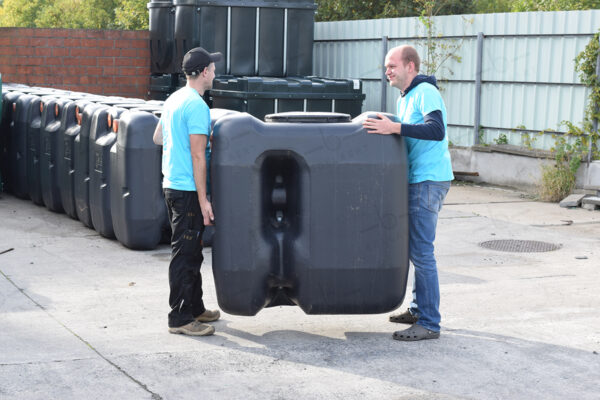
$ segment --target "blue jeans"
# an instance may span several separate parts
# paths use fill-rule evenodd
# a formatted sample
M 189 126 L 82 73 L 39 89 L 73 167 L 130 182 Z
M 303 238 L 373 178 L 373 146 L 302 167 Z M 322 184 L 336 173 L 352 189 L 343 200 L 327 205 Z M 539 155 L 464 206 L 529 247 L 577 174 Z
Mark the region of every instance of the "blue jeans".
M 450 186 L 450 181 L 444 182 L 426 181 L 409 185 L 409 257 L 414 267 L 413 301 L 410 306 L 411 313 L 419 318 L 417 324 L 433 331 L 439 332 L 441 317 L 439 311 L 440 295 L 437 268 L 434 253 L 434 244 L 438 215 Z

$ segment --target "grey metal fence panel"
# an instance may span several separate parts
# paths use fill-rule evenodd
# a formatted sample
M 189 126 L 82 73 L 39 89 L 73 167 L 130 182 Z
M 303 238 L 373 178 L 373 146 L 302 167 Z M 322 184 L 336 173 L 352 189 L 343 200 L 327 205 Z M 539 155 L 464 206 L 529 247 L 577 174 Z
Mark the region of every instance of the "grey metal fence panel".
M 583 119 L 589 91 L 580 82 L 575 69 L 574 59 L 585 47 L 591 38 L 600 28 L 600 10 L 539 12 L 434 17 L 434 24 L 441 37 L 437 39 L 447 44 L 461 42 L 458 53 L 463 62 L 448 61 L 446 65 L 453 73 L 438 71 L 435 76 L 441 79 L 442 92 L 448 111 L 448 134 L 451 141 L 459 145 L 473 145 L 475 135 L 475 87 L 477 56 L 477 32 L 483 32 L 481 112 L 482 139 L 490 144 L 502 134 L 512 144 L 523 145 L 525 134 L 535 138 L 533 147 L 550 148 L 553 143 L 550 135 L 534 135 L 526 130 L 537 131 L 548 129 L 561 132 L 560 122 L 566 119 L 578 125 Z M 389 36 L 388 49 L 404 43 L 414 45 L 423 57 L 425 53 L 424 28 L 417 18 L 330 22 L 320 22 L 315 24 L 314 71 L 316 75 L 344 78 L 363 79 L 363 86 L 366 97 L 363 110 L 382 110 L 394 113 L 399 92 L 394 89 L 387 89 L 385 108 L 381 103 L 381 72 L 383 67 L 382 36 Z

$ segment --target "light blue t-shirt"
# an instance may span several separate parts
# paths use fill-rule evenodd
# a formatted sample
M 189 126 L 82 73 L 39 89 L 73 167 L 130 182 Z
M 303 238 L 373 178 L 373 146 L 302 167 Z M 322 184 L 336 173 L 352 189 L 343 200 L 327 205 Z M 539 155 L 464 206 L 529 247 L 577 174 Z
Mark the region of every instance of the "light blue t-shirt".
M 196 187 L 193 172 L 193 168 L 189 135 L 196 134 L 210 135 L 210 109 L 196 90 L 188 87 L 183 87 L 169 96 L 164 105 L 160 122 L 162 126 L 163 140 L 162 170 L 163 176 L 163 188 L 167 188 L 185 191 L 196 191 Z M 209 165 L 210 153 L 209 143 L 207 143 L 206 156 L 207 166 Z
M 416 138 L 405 137 L 408 149 L 409 167 L 409 183 L 417 183 L 425 181 L 450 181 L 454 179 L 448 145 L 447 134 L 443 140 L 439 141 L 415 139 Z M 445 132 L 447 127 L 446 109 L 442 98 L 437 88 L 430 83 L 424 82 L 419 84 L 411 90 L 403 97 L 399 97 L 397 105 L 397 115 L 402 123 L 413 124 L 419 124 L 424 123 L 424 116 L 436 110 L 441 110 Z

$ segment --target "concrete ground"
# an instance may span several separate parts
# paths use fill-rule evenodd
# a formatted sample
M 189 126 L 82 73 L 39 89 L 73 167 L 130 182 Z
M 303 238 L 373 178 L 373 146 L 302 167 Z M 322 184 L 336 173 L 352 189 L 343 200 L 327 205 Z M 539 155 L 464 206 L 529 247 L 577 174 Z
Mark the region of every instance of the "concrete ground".
M 364 315 L 307 316 L 298 307 L 277 307 L 260 311 L 254 318 L 223 314 L 214 337 L 193 338 L 167 333 L 168 292 L 167 275 L 169 248 L 164 245 L 152 251 L 129 251 L 114 240 L 105 240 L 75 220 L 4 194 L 0 202 L 0 399 L 491 399 L 599 399 L 600 368 L 600 211 L 560 208 L 555 204 L 535 202 L 521 193 L 505 189 L 466 185 L 452 187 L 440 216 L 436 246 L 441 282 L 443 326 L 440 340 L 406 343 L 391 340 L 392 331 L 405 327 L 388 322 L 388 315 Z M 513 253 L 484 249 L 478 243 L 496 239 L 515 239 L 543 241 L 561 245 L 559 250 L 537 253 Z M 211 268 L 210 249 L 206 249 L 203 270 L 206 305 L 217 307 Z

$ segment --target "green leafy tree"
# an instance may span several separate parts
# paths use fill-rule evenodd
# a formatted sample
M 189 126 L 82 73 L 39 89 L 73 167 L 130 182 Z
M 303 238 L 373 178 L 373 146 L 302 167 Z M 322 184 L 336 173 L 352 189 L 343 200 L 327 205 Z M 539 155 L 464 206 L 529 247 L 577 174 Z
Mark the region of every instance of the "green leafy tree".
M 105 29 L 115 27 L 114 18 L 115 0 L 52 0 L 45 6 L 39 14 L 35 22 L 36 27 L 53 28 L 59 28 Z
M 5 27 L 35 27 L 35 21 L 42 8 L 50 2 L 49 0 L 30 0 L 26 1 L 20 0 L 3 0 L 0 10 L 0 26 Z
M 148 29 L 149 21 L 149 13 L 147 7 L 148 0 L 117 0 L 117 5 L 115 11 L 115 19 L 116 27 L 120 29 L 137 30 L 144 30 Z
M 371 0 L 323 0 L 318 2 L 318 6 L 316 18 L 317 21 L 330 21 L 385 18 L 392 18 L 418 16 L 421 14 L 421 7 L 418 0 L 383 1 Z M 434 0 L 435 6 L 435 15 L 465 14 L 473 11 L 472 1 L 446 0 Z
M 596 9 L 600 8 L 600 0 L 473 0 L 474 11 L 477 13 L 491 13 L 514 12 L 537 11 L 552 11 L 575 10 L 579 10 Z

